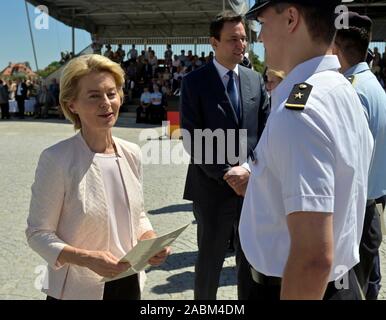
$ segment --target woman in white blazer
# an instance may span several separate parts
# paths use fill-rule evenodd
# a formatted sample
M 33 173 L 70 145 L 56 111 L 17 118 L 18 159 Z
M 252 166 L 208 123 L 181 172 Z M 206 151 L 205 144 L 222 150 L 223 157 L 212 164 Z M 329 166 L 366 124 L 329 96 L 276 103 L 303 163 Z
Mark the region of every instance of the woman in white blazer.
M 124 72 L 119 65 L 100 55 L 87 55 L 72 60 L 63 71 L 60 86 L 60 103 L 65 115 L 80 132 L 71 138 L 63 141 L 43 151 L 40 157 L 32 189 L 32 195 L 26 233 L 30 247 L 48 262 L 48 281 L 44 282 L 43 290 L 47 295 L 47 299 L 139 299 L 144 282 L 144 273 L 108 282 L 101 282 L 102 277 L 113 278 L 129 268 L 131 264 L 118 261 L 140 240 L 156 237 L 144 210 L 142 184 L 141 152 L 138 146 L 112 136 L 112 128 L 116 122 L 123 97 Z M 163 262 L 171 249 L 166 248 L 148 261 L 151 265 L 157 265 Z

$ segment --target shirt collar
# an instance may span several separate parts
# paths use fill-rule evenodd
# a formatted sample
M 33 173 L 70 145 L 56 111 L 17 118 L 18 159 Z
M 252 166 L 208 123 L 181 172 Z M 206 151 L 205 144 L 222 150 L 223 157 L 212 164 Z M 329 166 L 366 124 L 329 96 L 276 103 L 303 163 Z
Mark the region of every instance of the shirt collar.
M 222 80 L 225 76 L 229 76 L 227 74 L 230 70 L 225 67 L 219 63 L 216 59 L 215 57 L 213 60 L 213 62 Z M 239 65 L 237 64 L 235 68 L 233 70 L 234 74 L 235 72 L 238 77 L 239 75 Z
M 341 67 L 337 55 L 326 55 L 313 58 L 302 63 L 296 66 L 278 86 L 272 93 L 272 106 L 275 110 L 281 103 L 287 99 L 294 86 L 295 85 L 304 82 L 314 74 L 329 70 L 333 70 L 338 71 Z
M 366 62 L 362 62 L 358 64 L 354 66 L 353 66 L 347 70 L 344 74 L 345 77 L 348 77 L 356 74 L 361 73 L 365 71 L 370 70 L 369 66 Z

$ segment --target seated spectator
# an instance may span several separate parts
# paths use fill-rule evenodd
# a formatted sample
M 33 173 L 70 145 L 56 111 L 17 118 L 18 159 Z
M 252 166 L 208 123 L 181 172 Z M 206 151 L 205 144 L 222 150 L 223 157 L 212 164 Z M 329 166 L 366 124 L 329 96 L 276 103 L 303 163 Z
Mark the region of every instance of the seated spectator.
M 152 50 L 153 52 L 152 47 L 149 46 L 148 50 L 146 51 L 145 52 L 145 58 L 148 59 L 149 59 L 149 57 Z
M 138 62 L 139 63 L 144 64 L 144 62 L 146 58 L 146 51 L 142 50 L 141 53 L 141 55 L 137 58 Z
M 165 64 L 168 68 L 169 67 L 172 65 L 172 61 L 173 53 L 171 44 L 167 44 L 167 49 L 164 54 Z
M 152 69 L 152 76 L 154 77 L 156 69 L 157 69 L 158 65 L 158 60 L 157 56 L 156 56 L 154 51 L 151 51 L 149 55 L 149 64 L 151 65 Z
M 135 62 L 138 57 L 138 52 L 136 48 L 135 44 L 133 44 L 132 47 L 128 53 L 127 57 L 131 62 Z
M 125 83 L 125 89 L 124 87 L 125 94 L 127 94 L 128 101 L 129 103 L 132 102 L 133 96 L 133 92 L 135 87 L 135 83 L 134 78 L 126 78 Z
M 153 75 L 153 71 L 152 67 L 147 59 L 144 60 L 143 71 L 143 80 L 146 85 L 148 83 L 151 78 L 152 80 Z
M 196 54 L 193 58 L 193 70 L 195 70 L 201 67 L 202 65 L 203 67 L 203 63 L 202 62 Z
M 154 85 L 153 89 L 154 91 L 151 95 L 151 105 L 149 108 L 148 118 L 150 123 L 155 124 L 161 124 L 163 120 L 165 120 L 166 113 L 163 104 L 163 96 L 159 89 L 158 85 Z
M 106 50 L 104 54 L 104 56 L 110 59 L 111 61 L 113 58 L 114 53 L 113 53 L 111 45 L 107 44 L 109 45 L 106 45 Z
M 94 54 L 97 54 L 101 55 L 101 52 L 102 46 L 98 41 L 94 41 L 91 46 Z
M 64 64 L 66 61 L 65 53 L 63 52 L 61 52 L 61 57 L 60 64 Z
M 185 75 L 184 67 L 180 66 L 176 69 L 178 70 L 173 74 L 173 85 L 172 89 L 174 93 L 174 95 L 179 96 L 181 85 L 182 80 Z
M 163 81 L 163 83 L 161 87 L 161 91 L 164 97 L 169 97 L 173 95 L 173 92 L 169 81 Z
M 183 65 L 186 66 L 187 56 L 185 54 L 185 50 L 181 50 L 181 54 L 178 58 Z
M 207 59 L 205 55 L 205 52 L 203 52 L 202 51 L 201 56 L 199 59 L 202 63 L 202 65 L 205 65 L 207 61 Z
M 149 108 L 151 105 L 152 98 L 150 93 L 148 87 L 145 87 L 143 92 L 140 98 L 140 105 L 136 110 L 137 115 L 136 119 L 136 123 L 147 123 L 148 121 Z
M 213 62 L 214 56 L 214 52 L 212 51 L 210 51 L 209 56 L 207 58 L 207 63 L 211 62 L 212 60 Z
M 118 61 L 116 62 L 120 63 L 124 63 L 123 62 L 126 54 L 124 49 L 123 51 L 122 44 L 118 44 L 118 48 L 116 52 L 116 57 Z

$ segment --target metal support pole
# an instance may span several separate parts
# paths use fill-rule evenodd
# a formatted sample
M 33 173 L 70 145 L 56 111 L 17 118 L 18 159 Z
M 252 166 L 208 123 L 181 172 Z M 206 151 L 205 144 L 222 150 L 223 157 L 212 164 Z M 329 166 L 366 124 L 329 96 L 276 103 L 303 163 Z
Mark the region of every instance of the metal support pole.
M 75 54 L 75 28 L 76 27 L 72 26 L 72 55 L 74 58 Z M 75 14 L 75 10 L 73 10 L 73 22 L 74 24 Z
M 75 54 L 75 29 L 76 28 L 72 27 L 72 55 L 74 58 Z
M 27 2 L 25 0 L 25 5 L 27 16 L 28 22 L 30 33 L 31 40 L 33 49 L 34 58 L 36 67 L 36 71 L 38 71 L 39 70 L 38 65 L 36 51 L 34 41 L 32 29 L 30 20 L 30 16 L 29 14 Z

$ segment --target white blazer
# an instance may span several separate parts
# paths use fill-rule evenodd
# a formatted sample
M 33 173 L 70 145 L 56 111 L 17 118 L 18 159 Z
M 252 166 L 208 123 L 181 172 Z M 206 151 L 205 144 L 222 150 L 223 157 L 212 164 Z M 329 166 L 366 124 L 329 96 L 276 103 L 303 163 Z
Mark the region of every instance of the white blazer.
M 109 221 L 107 213 L 107 204 L 101 171 L 94 158 L 94 154 L 89 148 L 80 133 L 43 151 L 40 157 L 32 187 L 32 195 L 26 233 L 29 246 L 48 262 L 48 280 L 42 290 L 46 294 L 58 299 L 103 299 L 104 283 L 99 280 L 103 278 L 87 268 L 70 264 L 58 265 L 57 259 L 62 249 L 67 245 L 89 250 L 108 250 L 108 239 Z M 132 237 L 134 246 L 141 235 L 152 228 L 144 210 L 142 183 L 141 149 L 136 145 L 114 137 L 125 187 L 129 201 L 129 205 Z M 145 278 L 144 272 L 139 275 L 140 288 L 143 289 Z

